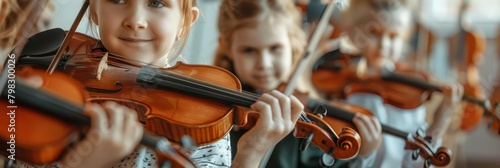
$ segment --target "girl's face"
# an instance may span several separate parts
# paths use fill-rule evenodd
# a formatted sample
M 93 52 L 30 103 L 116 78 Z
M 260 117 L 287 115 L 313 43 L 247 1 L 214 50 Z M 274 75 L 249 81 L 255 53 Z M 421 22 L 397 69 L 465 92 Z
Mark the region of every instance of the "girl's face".
M 174 43 L 176 37 L 180 32 L 182 17 L 180 8 L 177 0 L 95 0 L 95 17 L 93 19 L 99 27 L 99 32 L 102 42 L 109 52 L 123 57 L 129 59 L 140 61 L 146 64 L 156 64 L 162 67 L 166 62 L 166 56 Z
M 381 66 L 384 62 L 391 61 L 391 62 L 399 60 L 403 53 L 403 49 L 405 41 L 403 36 L 407 33 L 410 24 L 410 12 L 405 8 L 398 8 L 394 10 L 376 10 L 370 6 L 360 6 L 359 8 L 350 10 L 353 12 L 347 13 L 350 18 L 346 18 L 345 23 L 345 29 L 353 45 L 360 50 L 362 55 L 365 56 L 370 64 L 376 66 Z M 356 12 L 353 11 L 363 11 L 354 13 Z
M 389 28 L 382 29 L 377 29 L 371 30 L 369 37 L 367 40 L 367 44 L 364 49 L 361 50 L 362 55 L 367 59 L 368 63 L 372 66 L 379 67 L 384 66 L 388 62 L 393 62 L 398 60 L 402 50 L 403 44 L 403 40 L 399 37 L 397 32 Z
M 256 89 L 265 92 L 276 89 L 280 83 L 286 80 L 291 73 L 292 63 L 292 57 L 290 41 L 286 27 L 278 24 L 272 25 L 272 23 L 267 22 L 263 22 L 254 27 L 249 27 L 241 28 L 235 31 L 232 37 L 229 52 L 229 56 L 233 59 L 235 72 L 239 77 L 242 82 L 250 85 Z

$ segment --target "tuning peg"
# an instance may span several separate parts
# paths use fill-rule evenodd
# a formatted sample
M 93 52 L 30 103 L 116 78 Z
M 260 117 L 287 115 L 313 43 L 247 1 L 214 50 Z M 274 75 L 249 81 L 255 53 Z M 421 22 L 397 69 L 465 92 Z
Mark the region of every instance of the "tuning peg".
M 312 141 L 314 134 L 314 132 L 310 132 L 306 137 L 307 138 L 302 139 L 300 146 L 300 148 L 298 148 L 302 151 L 306 150 L 307 149 L 309 145 Z
M 320 159 L 320 163 L 321 167 L 325 168 L 329 168 L 332 167 L 335 162 L 335 158 L 332 157 L 332 154 L 334 149 L 332 148 L 330 148 L 328 152 L 323 154 L 321 158 Z
M 425 132 L 422 128 L 418 128 L 416 131 L 416 135 L 419 137 L 424 137 L 425 136 Z
M 431 165 L 431 161 L 432 160 L 428 159 L 424 162 L 424 166 L 423 164 L 424 168 L 429 168 Z
M 425 139 L 424 140 L 428 142 L 429 143 L 433 142 L 432 141 L 432 137 L 431 136 L 427 136 L 423 138 Z
M 318 106 L 313 112 L 313 114 L 314 114 L 320 117 L 320 118 L 324 118 L 322 117 L 327 115 L 327 109 L 322 105 Z
M 432 139 L 432 137 L 430 136 L 425 136 L 425 132 L 422 128 L 418 128 L 416 132 L 416 134 L 418 137 L 422 137 L 423 139 L 429 143 L 431 143 Z
M 411 154 L 412 160 L 414 160 L 414 161 L 418 159 L 419 155 L 419 149 L 414 149 L 416 150 L 412 151 L 412 156 Z
M 185 135 L 181 137 L 181 144 L 183 148 L 189 151 L 192 151 L 196 149 L 197 147 L 195 143 L 190 136 L 186 135 Z

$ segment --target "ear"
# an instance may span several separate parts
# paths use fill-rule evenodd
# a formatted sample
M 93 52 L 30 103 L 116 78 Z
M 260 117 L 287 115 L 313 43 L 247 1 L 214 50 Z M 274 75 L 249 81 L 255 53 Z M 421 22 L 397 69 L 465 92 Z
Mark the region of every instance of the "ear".
M 191 9 L 192 15 L 191 26 L 196 22 L 199 16 L 200 12 L 198 7 L 192 7 L 192 11 Z
M 190 27 L 196 22 L 199 16 L 199 11 L 198 7 L 192 7 L 192 11 L 191 9 L 192 14 L 192 18 L 191 22 Z M 179 30 L 176 35 L 176 37 L 181 37 L 181 33 L 183 32 L 183 25 L 182 23 L 178 26 L 180 26 Z

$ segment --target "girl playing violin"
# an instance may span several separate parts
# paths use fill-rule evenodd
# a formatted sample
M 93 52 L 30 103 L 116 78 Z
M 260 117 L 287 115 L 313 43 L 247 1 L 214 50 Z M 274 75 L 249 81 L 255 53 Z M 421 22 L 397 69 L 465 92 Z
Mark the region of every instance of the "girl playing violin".
M 103 44 L 109 52 L 120 57 L 124 60 L 141 64 L 164 67 L 179 54 L 184 45 L 192 25 L 198 19 L 199 11 L 194 0 L 90 0 L 89 17 L 97 27 Z M 192 154 L 192 159 L 201 167 L 256 167 L 267 150 L 287 135 L 293 128 L 300 114 L 303 110 L 303 105 L 293 96 L 286 96 L 277 91 L 271 91 L 262 95 L 256 103 L 252 105 L 251 109 L 260 113 L 260 117 L 255 127 L 247 132 L 238 143 L 239 151 L 231 162 L 229 135 L 212 144 L 198 148 Z M 93 122 L 91 130 L 99 132 L 103 140 L 96 144 L 98 148 L 89 155 L 82 156 L 77 152 L 67 154 L 62 161 L 63 167 L 156 167 L 156 159 L 150 150 L 146 154 L 134 149 L 138 144 L 143 127 L 137 122 L 137 116 L 129 109 L 115 103 L 105 104 L 103 108 L 95 107 L 88 110 Z M 81 162 L 72 162 L 79 159 Z
M 391 70 L 400 65 L 396 60 L 404 54 L 403 49 L 404 43 L 407 38 L 407 31 L 409 27 L 410 15 L 409 2 L 396 0 L 383 0 L 379 1 L 367 0 L 353 0 L 344 12 L 341 20 L 342 27 L 354 47 L 359 50 L 361 55 L 367 60 L 367 71 L 385 68 Z M 427 128 L 425 105 L 412 109 L 401 109 L 388 104 L 384 104 L 383 99 L 377 95 L 365 93 L 356 93 L 352 94 L 347 98 L 347 102 L 361 105 L 372 111 L 375 116 L 379 119 L 381 123 L 408 132 L 414 133 L 419 129 L 426 129 L 424 136 L 431 136 L 433 146 L 440 146 L 442 136 L 448 125 L 450 116 L 454 107 L 459 103 L 463 93 L 463 87 L 456 82 L 449 82 L 440 84 L 444 94 L 444 98 L 442 103 L 435 113 L 433 120 Z M 422 158 L 416 161 L 412 159 L 411 152 L 404 150 L 404 141 L 393 136 L 384 134 L 382 143 L 376 151 L 364 157 L 359 157 L 343 166 L 354 167 L 393 167 L 396 165 L 403 167 L 423 167 L 423 162 Z
M 301 29 L 299 12 L 292 1 L 286 0 L 269 1 L 265 0 L 223 0 L 221 6 L 218 23 L 219 35 L 219 47 L 215 57 L 214 64 L 227 69 L 237 75 L 244 86 L 244 90 L 256 93 L 265 93 L 277 88 L 288 79 L 292 72 L 292 69 L 304 52 L 306 40 L 305 32 Z M 300 141 L 290 134 L 283 140 L 276 145 L 266 167 L 319 167 L 319 158 L 324 152 L 312 145 L 302 153 L 299 149 Z M 373 151 L 380 142 L 380 128 L 373 133 L 368 129 L 361 129 L 360 134 L 362 139 L 361 148 L 359 155 L 364 156 Z M 355 119 L 356 126 L 367 128 L 376 128 L 378 122 L 374 117 L 360 116 Z M 245 130 L 235 130 L 231 132 L 231 142 L 236 142 L 247 134 Z M 242 150 L 237 144 L 232 143 L 233 155 Z M 308 90 L 304 83 L 298 83 L 300 91 Z

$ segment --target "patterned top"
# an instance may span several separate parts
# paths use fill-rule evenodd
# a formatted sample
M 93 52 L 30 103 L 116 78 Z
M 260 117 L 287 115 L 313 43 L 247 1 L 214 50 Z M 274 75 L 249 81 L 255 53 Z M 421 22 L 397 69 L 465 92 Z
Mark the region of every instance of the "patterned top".
M 230 167 L 231 163 L 231 152 L 230 139 L 229 134 L 217 142 L 212 144 L 200 147 L 193 151 L 191 157 L 198 167 L 209 168 L 221 168 Z M 153 150 L 141 146 L 135 150 L 132 154 L 122 159 L 121 162 L 111 167 L 113 168 L 157 168 L 156 156 Z M 59 163 L 55 163 L 51 165 L 40 166 L 36 166 L 30 165 L 26 163 L 21 163 L 17 161 L 21 168 L 60 168 Z

